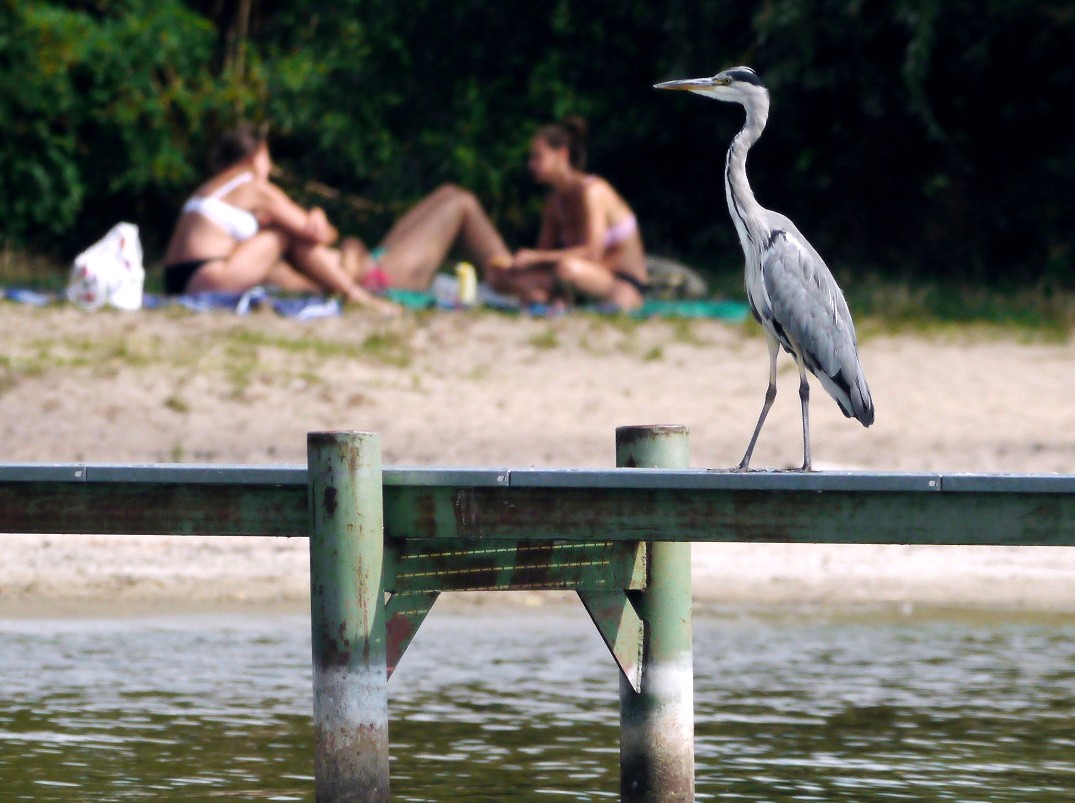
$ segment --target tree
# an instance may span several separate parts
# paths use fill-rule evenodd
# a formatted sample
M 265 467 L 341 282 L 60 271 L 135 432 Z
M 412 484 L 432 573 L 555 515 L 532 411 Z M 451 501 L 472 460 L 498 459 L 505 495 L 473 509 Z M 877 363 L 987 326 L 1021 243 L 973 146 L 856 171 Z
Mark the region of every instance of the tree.
M 274 154 L 289 176 L 316 179 L 361 202 L 329 208 L 347 230 L 376 240 L 401 210 L 442 181 L 456 181 L 478 193 L 515 244 L 533 237 L 540 198 L 523 165 L 535 126 L 572 112 L 591 120 L 591 168 L 610 177 L 637 209 L 648 246 L 715 270 L 738 269 L 741 256 L 723 205 L 722 152 L 741 121 L 735 110 L 653 92 L 655 81 L 709 74 L 738 63 L 755 66 L 774 95 L 769 127 L 751 157 L 750 174 L 760 201 L 796 219 L 836 270 L 869 269 L 896 275 L 930 274 L 971 282 L 1071 281 L 1075 144 L 1058 115 L 1075 82 L 1069 55 L 1075 42 L 1075 8 L 1060 0 L 902 0 L 885 6 L 854 0 L 772 0 L 752 6 L 727 0 L 599 3 L 563 0 L 526 4 L 421 0 L 280 0 L 271 4 L 239 0 L 88 0 L 61 2 L 0 0 L 0 115 L 6 135 L 0 145 L 0 207 L 8 240 L 41 248 L 57 242 L 71 254 L 121 217 L 140 221 L 151 253 L 167 235 L 178 207 L 201 173 L 204 152 L 218 133 L 241 117 L 270 121 Z

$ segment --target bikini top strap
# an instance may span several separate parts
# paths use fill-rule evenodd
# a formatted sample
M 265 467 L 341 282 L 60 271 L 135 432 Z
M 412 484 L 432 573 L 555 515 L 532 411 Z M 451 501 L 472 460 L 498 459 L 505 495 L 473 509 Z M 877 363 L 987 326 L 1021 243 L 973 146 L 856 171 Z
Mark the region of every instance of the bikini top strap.
M 235 176 L 206 197 L 217 199 L 221 198 L 237 187 L 254 179 L 253 173 L 246 171 Z

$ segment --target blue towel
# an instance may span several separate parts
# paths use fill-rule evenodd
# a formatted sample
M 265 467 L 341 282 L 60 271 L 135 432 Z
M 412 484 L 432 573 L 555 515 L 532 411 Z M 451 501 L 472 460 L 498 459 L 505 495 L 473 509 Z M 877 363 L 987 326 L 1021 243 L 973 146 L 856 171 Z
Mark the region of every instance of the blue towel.
M 54 294 L 19 288 L 0 288 L 0 298 L 9 300 L 18 303 L 26 304 L 34 306 L 45 306 L 59 300 L 59 297 Z
M 177 304 L 187 309 L 198 312 L 217 311 L 231 311 L 242 316 L 266 304 L 281 316 L 300 320 L 310 320 L 328 317 L 338 317 L 342 311 L 342 306 L 338 300 L 315 295 L 303 296 L 277 296 L 267 288 L 259 286 L 243 292 L 229 292 L 213 291 L 162 297 L 148 294 L 143 299 L 143 308 L 154 309 L 172 304 Z

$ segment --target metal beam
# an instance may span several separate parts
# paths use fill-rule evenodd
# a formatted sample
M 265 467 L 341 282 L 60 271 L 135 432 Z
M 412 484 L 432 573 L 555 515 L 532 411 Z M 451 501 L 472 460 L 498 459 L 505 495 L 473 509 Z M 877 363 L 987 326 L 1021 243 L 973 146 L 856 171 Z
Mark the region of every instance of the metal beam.
M 393 556 L 392 571 L 386 574 L 386 591 L 408 593 L 434 591 L 518 590 L 535 589 L 558 590 L 618 590 L 643 588 L 645 581 L 644 557 L 635 543 L 604 541 L 594 543 L 530 541 L 476 541 L 435 539 L 427 541 L 391 541 Z
M 488 469 L 386 469 L 383 473 L 386 535 L 395 539 L 433 539 L 583 541 L 632 540 L 1023 545 L 1075 545 L 1075 475 L 971 475 L 842 473 L 838 472 L 729 474 L 720 472 L 655 470 L 565 471 Z M 32 465 L 0 465 L 0 533 L 210 534 L 307 537 L 305 468 L 259 467 Z

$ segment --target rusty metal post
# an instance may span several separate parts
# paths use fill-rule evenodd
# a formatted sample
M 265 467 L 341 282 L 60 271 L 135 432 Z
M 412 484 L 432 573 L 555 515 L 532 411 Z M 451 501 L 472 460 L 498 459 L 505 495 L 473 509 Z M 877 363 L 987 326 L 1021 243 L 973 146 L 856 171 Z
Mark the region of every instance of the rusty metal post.
M 385 610 L 382 576 L 383 558 L 383 523 L 380 436 L 365 432 L 309 433 L 308 438 L 308 478 L 310 513 L 310 565 L 315 747 L 315 795 L 317 801 L 362 801 L 376 803 L 389 800 L 389 769 Z
M 637 600 L 645 634 L 640 692 L 636 693 L 623 677 L 620 681 L 621 721 L 621 800 L 626 803 L 694 801 L 693 675 L 691 621 L 691 543 L 653 542 L 648 544 L 647 587 Z M 616 428 L 616 458 L 618 467 L 686 469 L 690 460 L 686 426 L 643 426 Z

